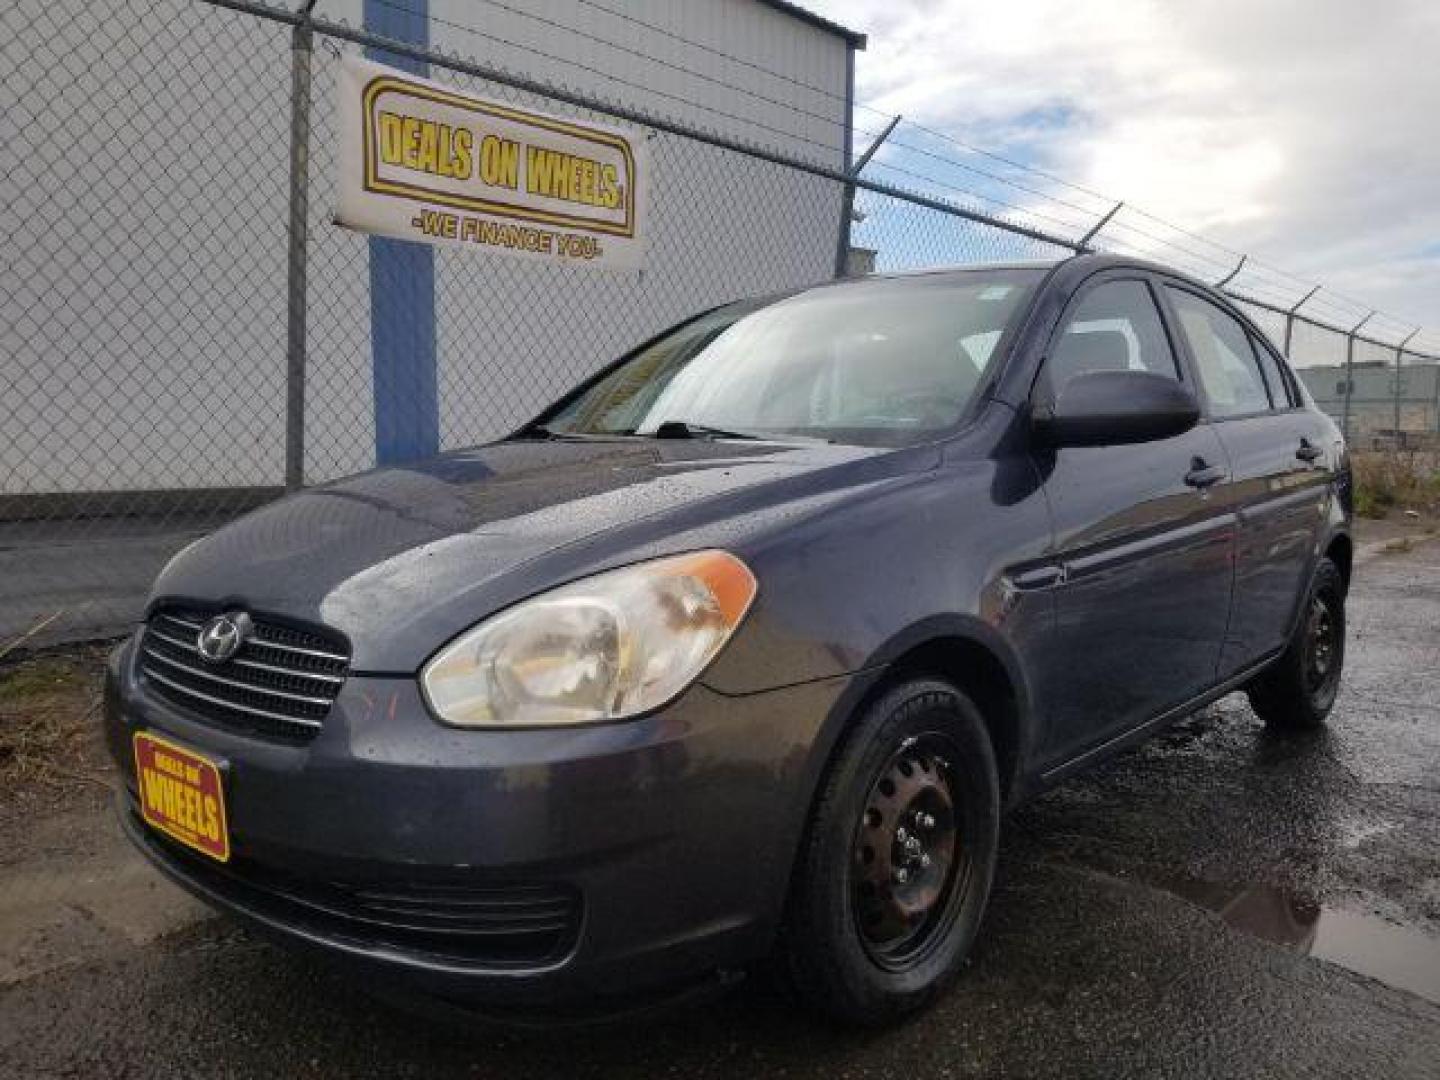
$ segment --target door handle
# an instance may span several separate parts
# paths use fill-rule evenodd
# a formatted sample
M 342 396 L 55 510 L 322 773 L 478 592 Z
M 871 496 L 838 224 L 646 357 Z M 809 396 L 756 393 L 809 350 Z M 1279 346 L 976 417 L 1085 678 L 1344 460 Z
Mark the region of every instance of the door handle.
M 1185 474 L 1184 480 L 1187 485 L 1198 489 L 1203 490 L 1225 479 L 1227 475 L 1226 470 L 1220 465 L 1208 465 L 1203 458 L 1193 457 L 1191 464 L 1191 470 Z
M 1321 448 L 1317 447 L 1310 443 L 1308 439 L 1302 437 L 1299 448 L 1296 451 L 1295 455 L 1297 459 L 1307 463 L 1311 463 L 1322 457 L 1324 452 Z
M 1064 583 L 1068 574 L 1063 564 L 1050 564 L 1019 573 L 1011 579 L 1016 589 L 1028 591 L 1050 588 Z

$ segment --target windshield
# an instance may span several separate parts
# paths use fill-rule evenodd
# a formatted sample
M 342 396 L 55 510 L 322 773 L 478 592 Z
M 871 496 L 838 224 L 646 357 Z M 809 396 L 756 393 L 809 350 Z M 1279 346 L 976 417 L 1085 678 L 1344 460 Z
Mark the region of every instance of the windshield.
M 692 320 L 646 346 L 536 422 L 550 435 L 669 435 L 678 429 L 687 436 L 813 437 L 866 445 L 901 445 L 922 441 L 956 425 L 985 381 L 998 340 L 1044 273 L 1042 269 L 995 269 L 818 287 L 777 300 L 732 304 Z

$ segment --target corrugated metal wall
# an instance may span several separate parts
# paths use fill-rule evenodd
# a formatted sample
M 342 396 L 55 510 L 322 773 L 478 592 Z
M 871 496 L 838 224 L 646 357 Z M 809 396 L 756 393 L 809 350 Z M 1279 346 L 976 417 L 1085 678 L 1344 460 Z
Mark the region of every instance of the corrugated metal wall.
M 483 0 L 430 0 L 432 39 L 439 48 L 628 105 L 696 127 L 834 167 L 843 163 L 843 130 L 846 119 L 846 43 L 838 37 L 753 0 L 553 0 L 505 0 L 503 7 Z M 341 10 L 340 6 L 322 2 L 320 11 Z M 476 27 L 488 37 L 461 28 Z

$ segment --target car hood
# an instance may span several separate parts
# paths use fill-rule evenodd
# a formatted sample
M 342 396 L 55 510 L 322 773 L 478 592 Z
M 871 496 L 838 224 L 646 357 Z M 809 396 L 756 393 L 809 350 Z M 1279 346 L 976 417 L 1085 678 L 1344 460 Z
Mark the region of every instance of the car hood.
M 611 441 L 513 441 L 450 454 L 413 465 L 383 469 L 296 493 L 237 520 L 182 551 L 162 572 L 152 593 L 152 605 L 169 601 L 226 606 L 332 626 L 350 639 L 355 671 L 413 672 L 440 644 L 498 608 L 567 580 L 630 559 L 696 546 L 691 531 L 766 506 L 876 479 L 874 466 L 890 458 L 889 473 L 908 454 L 821 444 L 622 439 Z

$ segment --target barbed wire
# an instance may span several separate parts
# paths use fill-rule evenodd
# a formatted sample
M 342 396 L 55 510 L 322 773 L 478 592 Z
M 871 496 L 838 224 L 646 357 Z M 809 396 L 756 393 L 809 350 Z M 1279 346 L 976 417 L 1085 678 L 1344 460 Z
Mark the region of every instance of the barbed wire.
M 488 6 L 616 50 L 685 75 L 825 123 L 843 127 L 845 122 L 763 94 L 739 84 L 731 83 L 624 44 L 496 0 L 478 0 Z M 760 64 L 594 0 L 574 0 L 578 4 L 732 63 L 888 121 L 892 114 L 867 103 L 849 101 L 847 96 Z M 907 120 L 906 125 L 965 151 L 1012 167 L 1026 176 L 1044 180 L 1104 202 L 1108 206 L 1118 201 L 1106 194 L 964 140 L 914 120 Z M 1083 213 L 1099 214 L 1094 208 L 1083 207 L 1007 178 L 893 138 L 887 144 L 914 152 Z M 1179 225 L 1134 204 L 1126 204 L 1129 211 L 1177 233 L 1238 258 L 1243 253 L 1212 238 Z M 486 34 L 476 28 L 431 14 L 427 17 L 436 23 L 530 51 L 608 78 L 614 77 L 573 61 L 569 61 Z M 1295 282 L 1302 290 L 1314 283 L 1280 268 L 1267 267 Z M 1363 302 L 1329 289 L 1329 295 L 1363 309 Z M 375 1 L 411 14 L 420 14 L 392 0 Z M 1130 230 L 1161 244 L 1168 242 L 1132 225 Z M 853 125 L 852 132 L 874 138 L 877 131 Z M 711 109 L 703 103 L 676 97 L 678 101 L 703 109 Z M 956 187 L 978 198 L 988 198 L 983 193 Z M 718 114 L 744 123 L 749 121 L 724 112 Z M 1249 266 L 1256 269 L 1268 265 L 1252 259 Z
M 871 163 L 876 167 L 892 170 L 916 182 L 1081 233 L 1119 201 L 1109 195 L 915 120 L 905 120 Z M 640 48 L 498 0 L 478 0 L 489 7 L 658 66 L 801 117 L 843 129 L 845 121 L 710 74 Z M 1126 201 L 1123 214 L 1112 219 L 1095 243 L 1124 242 L 1114 231 L 1127 234 L 1133 247 L 1161 257 L 1173 253 L 1218 265 L 1224 260 L 1173 238 L 1180 237 L 1238 261 L 1244 252 Z M 696 99 L 642 85 L 577 60 L 514 41 L 472 25 L 430 14 L 434 23 L 567 66 L 786 139 L 833 151 L 831 144 Z M 577 0 L 579 4 L 646 31 L 841 104 L 846 102 L 845 95 L 750 60 L 595 0 Z M 1308 294 L 1315 282 L 1247 255 L 1245 282 L 1278 306 Z M 970 184 L 894 160 L 897 152 L 915 155 L 944 169 L 956 170 L 1040 200 L 1040 205 L 1020 205 Z M 1327 287 L 1307 302 L 1337 319 L 1370 309 L 1364 302 Z M 1019 174 L 1012 177 L 915 143 L 903 134 L 907 130 L 920 133 L 969 155 L 1000 163 Z M 1041 188 L 1042 181 L 1100 202 L 1100 207 L 1086 206 Z M 869 103 L 855 102 L 854 110 L 888 122 L 892 115 Z M 879 135 L 875 128 L 852 123 L 852 135 L 870 140 Z M 380 4 L 415 16 L 421 12 L 395 0 L 374 0 Z M 1081 223 L 1059 215 L 1057 207 L 1092 219 Z M 1130 218 L 1142 218 L 1158 229 L 1143 227 Z M 1395 317 L 1395 322 L 1408 328 L 1415 323 Z M 1267 274 L 1272 278 L 1268 284 L 1258 279 Z M 1149 243 L 1135 244 L 1134 236 Z

